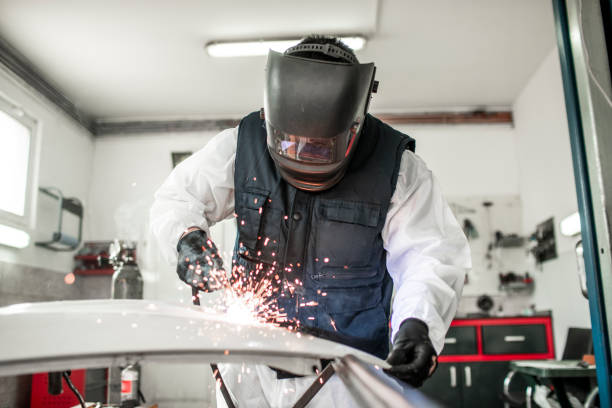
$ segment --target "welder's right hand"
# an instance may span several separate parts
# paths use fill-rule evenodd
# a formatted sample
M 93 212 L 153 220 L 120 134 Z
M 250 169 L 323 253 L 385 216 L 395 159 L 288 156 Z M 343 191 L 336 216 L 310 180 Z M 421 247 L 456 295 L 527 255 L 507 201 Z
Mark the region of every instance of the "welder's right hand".
M 196 229 L 188 232 L 180 238 L 177 247 L 178 254 L 177 273 L 180 279 L 189 285 L 205 292 L 209 292 L 221 288 L 226 280 L 226 276 L 223 267 L 223 262 L 214 243 L 209 239 L 204 231 L 200 229 Z

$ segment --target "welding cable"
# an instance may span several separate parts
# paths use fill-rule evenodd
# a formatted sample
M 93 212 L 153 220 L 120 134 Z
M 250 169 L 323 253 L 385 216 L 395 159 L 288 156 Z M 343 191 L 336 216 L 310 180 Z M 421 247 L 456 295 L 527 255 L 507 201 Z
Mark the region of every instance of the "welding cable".
M 82 396 L 76 387 L 75 387 L 70 378 L 70 371 L 63 371 L 62 375 L 68 386 L 77 398 L 81 407 L 83 408 L 87 408 L 84 400 Z

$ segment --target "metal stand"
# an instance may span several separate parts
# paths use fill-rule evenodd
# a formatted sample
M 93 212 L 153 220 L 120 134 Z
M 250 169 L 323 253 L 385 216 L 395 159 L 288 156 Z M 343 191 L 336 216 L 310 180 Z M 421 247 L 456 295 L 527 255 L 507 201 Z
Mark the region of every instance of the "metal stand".
M 568 396 L 565 389 L 565 385 L 562 378 L 552 378 L 551 381 L 554 387 L 555 394 L 556 394 L 559 402 L 562 408 L 571 408 L 571 404 L 570 404 Z
M 35 245 L 41 247 L 54 251 L 74 251 L 80 244 L 82 236 L 83 210 L 83 204 L 76 198 L 68 198 L 64 197 L 59 189 L 50 187 L 46 188 L 40 187 L 39 191 L 57 200 L 58 202 L 58 222 L 57 231 L 53 232 L 51 240 L 35 242 Z M 78 233 L 77 237 L 70 236 L 63 232 L 63 212 L 65 211 L 78 217 Z
M 314 397 L 335 372 L 333 365 L 330 363 L 323 369 L 319 375 L 306 391 L 302 395 L 296 402 L 293 406 L 293 408 L 304 408 Z
M 235 408 L 235 406 L 232 400 L 228 390 L 224 382 L 220 372 L 217 365 L 217 364 L 212 363 L 214 364 L 211 364 L 211 368 L 213 372 L 213 375 L 218 382 L 219 380 L 220 390 L 228 408 Z

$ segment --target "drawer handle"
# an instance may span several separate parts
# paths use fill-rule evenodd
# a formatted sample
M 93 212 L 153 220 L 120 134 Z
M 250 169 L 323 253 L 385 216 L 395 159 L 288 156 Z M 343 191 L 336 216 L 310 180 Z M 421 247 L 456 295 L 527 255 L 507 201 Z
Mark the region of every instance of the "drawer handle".
M 471 387 L 472 383 L 471 372 L 471 367 L 469 366 L 465 366 L 464 369 L 465 377 L 465 381 L 466 387 Z
M 516 335 L 514 336 L 505 336 L 504 339 L 505 342 L 524 342 L 526 338 L 525 337 L 525 336 L 520 335 Z
M 457 339 L 453 337 L 447 337 L 449 338 L 445 338 L 444 343 L 447 344 L 455 344 L 457 343 Z
M 451 366 L 449 370 L 450 372 L 450 385 L 453 389 L 454 388 L 457 386 L 457 379 L 456 368 L 455 366 Z

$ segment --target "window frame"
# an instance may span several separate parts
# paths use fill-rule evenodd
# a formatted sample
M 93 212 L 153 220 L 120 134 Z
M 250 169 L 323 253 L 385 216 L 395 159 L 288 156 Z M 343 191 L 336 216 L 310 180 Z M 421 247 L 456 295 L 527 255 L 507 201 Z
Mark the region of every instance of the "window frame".
M 22 216 L 0 209 L 0 224 L 22 229 L 29 230 L 34 229 L 35 223 L 35 212 L 37 195 L 38 179 L 38 171 L 40 143 L 39 130 L 40 126 L 39 121 L 27 112 L 23 107 L 16 103 L 12 102 L 4 95 L 0 93 L 0 111 L 1 111 L 27 128 L 30 133 L 25 199 L 24 212 Z

